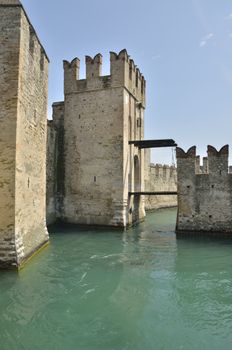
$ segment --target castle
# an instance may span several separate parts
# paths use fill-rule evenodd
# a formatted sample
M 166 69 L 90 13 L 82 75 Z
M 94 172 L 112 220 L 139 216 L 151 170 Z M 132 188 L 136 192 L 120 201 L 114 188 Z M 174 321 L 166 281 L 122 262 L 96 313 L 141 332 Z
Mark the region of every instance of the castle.
M 20 1 L 16 0 L 0 0 L 0 92 L 1 109 L 0 114 L 0 146 L 0 268 L 20 267 L 37 251 L 49 242 L 47 226 L 58 221 L 69 224 L 110 226 L 124 228 L 143 220 L 145 216 L 145 208 L 148 204 L 143 195 L 145 187 L 150 190 L 149 182 L 153 180 L 149 157 L 144 162 L 144 149 L 137 144 L 144 139 L 144 118 L 146 87 L 146 81 L 134 62 L 124 49 L 118 54 L 110 52 L 110 76 L 101 76 L 102 57 L 99 53 L 93 58 L 86 56 L 86 79 L 79 80 L 80 61 L 77 57 L 70 62 L 64 60 L 64 101 L 53 103 L 53 120 L 47 121 L 48 67 L 49 59 Z M 163 188 L 168 185 L 170 178 L 164 169 L 156 174 L 156 180 L 162 179 Z M 150 203 L 148 209 L 164 206 L 157 199 Z
M 144 219 L 146 211 L 165 207 L 176 206 L 178 197 L 177 233 L 208 232 L 215 233 L 220 232 L 231 233 L 232 201 L 232 174 L 228 172 L 228 146 L 224 146 L 220 151 L 208 145 L 208 158 L 204 158 L 202 167 L 195 146 L 186 152 L 177 147 L 177 167 L 151 164 L 149 147 L 176 147 L 174 140 L 144 140 L 144 113 L 146 105 L 146 81 L 138 68 L 125 50 L 110 53 L 110 75 L 101 76 L 102 57 L 99 53 L 93 58 L 86 55 L 86 79 L 79 79 L 80 62 L 78 58 L 63 62 L 64 74 L 64 101 L 53 103 L 53 119 L 47 121 L 48 73 L 49 59 L 22 5 L 19 0 L 0 0 L 0 89 L 1 93 L 0 130 L 0 268 L 21 267 L 33 254 L 49 242 L 47 226 L 59 222 L 70 224 L 102 226 L 121 228 L 126 228 Z

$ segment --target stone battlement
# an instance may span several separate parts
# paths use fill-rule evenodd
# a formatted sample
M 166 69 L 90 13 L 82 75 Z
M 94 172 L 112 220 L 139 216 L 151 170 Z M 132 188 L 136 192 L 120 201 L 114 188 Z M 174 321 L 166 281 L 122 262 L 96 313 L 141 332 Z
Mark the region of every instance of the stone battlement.
M 162 177 L 165 179 L 176 178 L 176 168 L 177 167 L 164 164 L 157 164 L 151 163 L 150 166 L 150 171 L 154 176 L 158 177 Z
M 130 140 L 142 140 L 144 135 L 145 83 L 145 79 L 128 55 L 125 49 L 118 54 L 110 52 L 110 75 L 102 76 L 102 56 L 99 52 L 95 57 L 85 56 L 86 78 L 80 80 L 80 59 L 74 58 L 71 62 L 63 60 L 64 76 L 64 102 L 53 103 L 53 121 L 49 122 L 48 141 L 47 174 L 48 183 L 47 190 L 47 222 L 52 223 L 54 218 L 65 222 L 86 225 L 105 225 L 117 227 L 126 227 L 139 221 L 145 216 L 144 199 L 127 195 L 132 191 L 144 191 L 144 152 L 128 144 Z
M 228 162 L 229 158 L 229 146 L 227 145 L 223 146 L 218 152 L 212 145 L 208 145 L 207 150 L 207 157 L 203 157 L 203 165 L 200 164 L 201 160 L 200 156 L 197 156 L 196 151 L 196 146 L 191 147 L 186 153 L 182 148 L 177 147 L 176 152 L 177 157 L 179 161 L 179 167 L 183 163 L 188 165 L 196 175 L 203 174 L 209 174 L 215 176 L 221 176 L 229 173 L 229 166 Z
M 150 149 L 145 149 L 145 169 L 144 173 L 145 181 L 145 191 L 150 192 L 177 192 L 177 170 L 175 166 L 173 166 L 162 164 L 158 164 L 150 163 Z M 167 207 L 173 207 L 177 206 L 177 199 L 176 195 L 164 196 L 158 196 L 150 195 L 145 197 L 145 206 L 148 211 L 154 210 Z
M 144 77 L 127 53 L 125 49 L 118 54 L 110 51 L 110 75 L 102 76 L 102 55 L 99 53 L 93 57 L 87 56 L 85 57 L 86 69 L 86 79 L 79 79 L 80 61 L 78 58 L 74 58 L 71 62 L 65 60 L 63 61 L 64 73 L 64 86 L 65 94 L 76 92 L 80 92 L 120 87 L 124 86 L 136 99 L 140 103 L 145 107 L 145 98 L 146 82 Z
M 177 231 L 180 232 L 184 231 L 217 232 L 221 233 L 232 232 L 232 175 L 228 164 L 229 150 L 228 145 L 224 145 L 218 152 L 213 146 L 208 146 L 207 152 L 209 157 L 203 157 L 203 166 L 200 165 L 200 157 L 196 155 L 196 146 L 191 147 L 186 153 L 179 146 L 176 151 L 177 161 L 178 206 Z

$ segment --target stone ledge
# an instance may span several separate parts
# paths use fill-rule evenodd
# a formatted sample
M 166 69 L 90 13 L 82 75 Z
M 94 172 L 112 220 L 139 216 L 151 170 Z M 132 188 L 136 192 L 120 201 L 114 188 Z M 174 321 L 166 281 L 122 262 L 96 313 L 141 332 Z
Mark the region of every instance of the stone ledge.
M 0 0 L 0 6 L 18 6 L 22 7 L 22 5 L 20 1 L 18 0 Z
M 232 241 L 232 231 L 223 232 L 219 231 L 203 231 L 185 230 L 180 230 L 176 229 L 176 234 L 177 238 L 193 238 L 197 237 L 202 238 L 214 238 L 231 239 Z

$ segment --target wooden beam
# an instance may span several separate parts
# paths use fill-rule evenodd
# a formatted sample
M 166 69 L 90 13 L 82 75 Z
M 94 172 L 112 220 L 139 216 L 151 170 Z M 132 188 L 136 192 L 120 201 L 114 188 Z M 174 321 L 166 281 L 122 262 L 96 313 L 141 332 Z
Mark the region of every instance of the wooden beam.
M 147 195 L 162 196 L 177 195 L 177 192 L 173 191 L 164 191 L 162 192 L 129 192 L 129 195 L 136 195 L 134 196 L 143 195 Z
M 177 145 L 173 139 L 163 139 L 159 140 L 141 140 L 129 141 L 129 145 L 135 145 L 133 146 L 140 148 L 138 149 L 147 148 L 153 148 L 170 147 L 176 147 Z

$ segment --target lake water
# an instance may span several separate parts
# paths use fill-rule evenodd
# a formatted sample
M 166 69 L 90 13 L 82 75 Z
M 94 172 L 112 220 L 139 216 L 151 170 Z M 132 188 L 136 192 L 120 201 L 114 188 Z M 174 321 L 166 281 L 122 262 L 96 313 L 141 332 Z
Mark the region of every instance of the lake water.
M 0 272 L 0 350 L 120 350 L 127 350 L 224 349 L 232 349 L 232 245 L 230 241 L 193 239 L 177 240 L 174 232 L 176 213 L 176 209 L 165 209 L 147 216 L 146 222 L 125 232 L 94 230 L 85 231 L 78 229 L 52 233 L 50 246 L 37 256 L 18 274 L 11 272 Z

